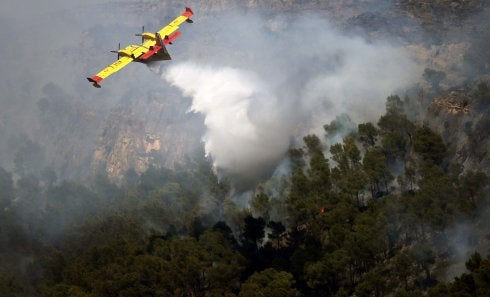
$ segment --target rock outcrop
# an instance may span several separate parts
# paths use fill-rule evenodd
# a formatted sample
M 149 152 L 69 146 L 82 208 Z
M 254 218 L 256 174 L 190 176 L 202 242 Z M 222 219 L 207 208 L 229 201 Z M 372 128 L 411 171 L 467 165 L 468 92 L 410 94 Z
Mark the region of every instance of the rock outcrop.
M 490 175 L 490 120 L 488 116 L 490 113 L 490 79 L 480 79 L 475 83 L 465 88 L 447 91 L 433 101 L 425 118 L 426 123 L 427 123 L 441 134 L 447 145 L 454 164 L 461 164 L 464 170 L 481 170 Z
M 151 98 L 142 98 L 136 99 L 131 103 L 122 104 L 113 109 L 105 122 L 93 155 L 91 167 L 93 171 L 106 174 L 117 180 L 121 180 L 129 169 L 133 169 L 138 173 L 144 172 L 151 166 L 172 168 L 185 165 L 188 161 L 199 156 L 200 139 L 202 132 L 202 120 L 198 115 L 186 113 L 187 105 L 183 102 L 179 102 L 179 97 L 165 97 L 161 94 L 152 94 Z

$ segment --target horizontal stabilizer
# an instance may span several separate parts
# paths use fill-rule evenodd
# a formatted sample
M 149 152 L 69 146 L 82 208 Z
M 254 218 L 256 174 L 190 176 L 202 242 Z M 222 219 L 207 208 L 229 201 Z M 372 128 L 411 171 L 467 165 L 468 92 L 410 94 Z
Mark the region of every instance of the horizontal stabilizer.
M 188 19 L 184 20 L 188 23 L 193 23 L 193 21 L 189 18 L 194 14 L 192 10 L 188 7 L 187 6 L 185 11 L 182 15 Z

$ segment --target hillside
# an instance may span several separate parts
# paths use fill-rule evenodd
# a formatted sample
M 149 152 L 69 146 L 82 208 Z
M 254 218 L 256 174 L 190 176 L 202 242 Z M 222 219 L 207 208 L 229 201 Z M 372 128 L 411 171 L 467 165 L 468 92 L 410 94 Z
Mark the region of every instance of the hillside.
M 407 296 L 445 296 L 464 292 L 484 297 L 489 289 L 486 279 L 489 258 L 480 255 L 488 250 L 489 177 L 482 172 L 470 170 L 462 174 L 450 157 L 448 148 L 439 135 L 426 126 L 417 125 L 409 121 L 404 111 L 405 102 L 397 96 L 389 96 L 386 103 L 386 113 L 375 123 L 362 123 L 340 143 L 330 146 L 326 157 L 325 142 L 313 134 L 305 136 L 301 147 L 292 147 L 288 153 L 292 171 L 290 175 L 276 176 L 254 191 L 248 207 L 240 208 L 228 183 L 217 179 L 209 162 L 194 164 L 194 170 L 174 170 L 150 168 L 142 174 L 125 174 L 122 188 L 101 175 L 88 186 L 46 179 L 46 175 L 23 177 L 14 184 L 10 173 L 2 170 L 0 174 L 3 205 L 0 258 L 8 269 L 0 272 L 0 292 L 17 296 L 110 296 L 114 295 L 175 294 L 179 296 L 254 296 L 258 293 L 281 296 Z M 336 134 L 343 125 L 339 118 L 324 126 L 327 139 Z
M 148 167 L 148 146 L 145 142 L 148 135 L 159 139 L 161 149 L 150 149 L 159 161 L 153 165 L 172 167 L 186 162 L 198 148 L 204 127 L 194 115 L 185 112 L 189 107 L 190 101 L 179 99 L 160 83 L 157 87 L 158 75 L 136 66 L 128 76 L 140 85 L 152 81 L 150 89 L 121 88 L 111 96 L 92 94 L 96 97 L 80 95 L 81 87 L 76 86 L 76 91 L 66 89 L 57 83 L 48 83 L 43 86 L 43 94 L 24 95 L 20 92 L 12 94 L 2 110 L 0 130 L 3 136 L 0 158 L 4 167 L 12 168 L 16 150 L 22 146 L 22 141 L 15 140 L 20 133 L 39 144 L 45 151 L 46 163 L 42 166 L 50 166 L 61 176 L 86 180 L 95 172 L 104 171 L 116 178 L 121 178 L 121 172 L 137 165 L 139 172 Z M 484 29 L 489 8 L 483 1 L 438 1 L 427 4 L 423 1 L 242 1 L 232 3 L 227 1 L 190 2 L 198 12 L 199 22 L 184 29 L 190 39 L 182 39 L 182 46 L 176 48 L 179 60 L 190 58 L 205 63 L 223 63 L 236 67 L 242 67 L 239 61 L 246 61 L 256 54 L 256 49 L 241 48 L 238 52 L 235 44 L 223 44 L 229 40 L 213 39 L 213 35 L 219 34 L 221 24 L 210 26 L 215 18 L 226 13 L 230 8 L 234 11 L 243 10 L 250 14 L 259 13 L 265 26 L 284 26 L 278 15 L 290 16 L 313 13 L 326 18 L 345 34 L 356 34 L 371 42 L 387 40 L 409 52 L 421 67 L 441 74 L 441 78 L 418 77 L 419 85 L 412 92 L 426 92 L 421 102 L 414 102 L 412 113 L 417 116 L 416 120 L 422 120 L 433 100 L 455 88 L 463 89 L 477 85 L 481 75 L 488 73 L 488 32 Z M 101 18 L 112 21 L 115 16 L 132 12 L 133 18 L 138 16 L 158 20 L 162 14 L 170 18 L 180 4 L 172 1 L 150 2 L 141 3 L 126 2 L 116 8 L 112 17 L 106 4 L 100 4 Z M 55 49 L 65 59 L 83 60 L 87 52 L 96 52 L 101 39 L 113 39 L 118 36 L 108 35 L 113 25 L 108 25 L 85 31 L 80 46 Z M 55 128 L 34 131 L 30 128 L 37 125 L 73 127 L 73 132 Z M 126 20 L 120 24 L 116 32 L 126 31 L 134 20 Z M 133 119 L 142 127 L 129 130 L 123 122 Z M 89 58 L 90 69 L 85 65 L 81 68 L 91 71 L 101 63 Z M 121 168 L 115 170 L 113 165 L 105 165 L 108 158 L 116 158 L 112 162 Z M 468 161 L 473 164 L 485 163 L 487 159 Z M 134 147 L 129 147 L 123 143 L 127 137 Z M 23 116 L 12 117 L 13 112 Z M 31 99 L 15 100 L 26 96 Z M 65 120 L 55 117 L 66 116 Z M 200 21 L 205 27 L 198 27 Z M 6 85 L 4 89 L 14 89 Z M 434 79 L 438 80 L 435 87 Z

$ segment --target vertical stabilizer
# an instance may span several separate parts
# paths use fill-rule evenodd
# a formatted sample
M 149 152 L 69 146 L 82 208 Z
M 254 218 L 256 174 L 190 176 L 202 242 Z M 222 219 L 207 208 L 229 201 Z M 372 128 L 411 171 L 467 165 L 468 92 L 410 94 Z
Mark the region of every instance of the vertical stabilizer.
M 155 34 L 156 39 L 156 43 L 157 45 L 162 47 L 158 54 L 160 55 L 161 59 L 166 60 L 171 60 L 171 57 L 165 46 L 164 42 L 161 36 L 157 31 Z

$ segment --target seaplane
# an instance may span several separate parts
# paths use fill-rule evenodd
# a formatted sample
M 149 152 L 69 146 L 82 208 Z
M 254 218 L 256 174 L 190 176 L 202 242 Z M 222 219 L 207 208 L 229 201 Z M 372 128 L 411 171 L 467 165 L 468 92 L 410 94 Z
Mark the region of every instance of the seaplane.
M 190 23 L 194 23 L 190 18 L 194 15 L 193 11 L 188 7 L 186 7 L 184 12 L 167 25 L 157 32 L 145 32 L 144 27 L 141 34 L 134 34 L 141 37 L 141 44 L 135 45 L 129 45 L 122 49 L 121 49 L 119 44 L 117 51 L 110 51 L 117 54 L 117 60 L 93 76 L 91 77 L 87 77 L 87 80 L 92 83 L 94 87 L 99 88 L 101 87 L 100 83 L 109 76 L 120 70 L 132 62 L 138 62 L 146 64 L 157 61 L 171 60 L 171 57 L 165 46 L 170 44 L 182 34 L 178 30 L 180 25 L 185 22 Z

